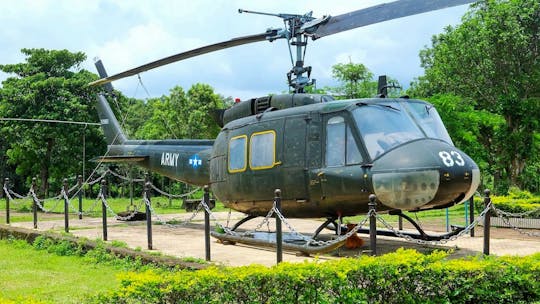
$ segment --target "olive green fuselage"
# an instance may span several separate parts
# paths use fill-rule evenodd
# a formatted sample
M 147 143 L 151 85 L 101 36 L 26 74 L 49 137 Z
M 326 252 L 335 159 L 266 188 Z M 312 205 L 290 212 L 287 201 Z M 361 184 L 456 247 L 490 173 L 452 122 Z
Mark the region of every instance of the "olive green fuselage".
M 479 173 L 477 165 L 466 154 L 454 147 L 435 110 L 427 103 L 418 100 L 377 98 L 341 101 L 330 101 L 318 96 L 297 94 L 245 101 L 235 105 L 226 111 L 223 117 L 225 125 L 215 140 L 168 140 L 158 141 L 124 140 L 117 143 L 111 137 L 107 161 L 129 161 L 174 179 L 201 186 L 208 185 L 215 196 L 228 207 L 252 215 L 265 215 L 272 207 L 275 189 L 281 189 L 282 208 L 284 216 L 301 218 L 349 216 L 368 212 L 369 194 L 377 194 L 378 200 L 377 211 L 396 209 L 416 211 L 450 206 L 471 196 L 478 185 Z M 115 120 L 111 115 L 101 117 L 102 121 Z M 114 128 L 109 127 L 109 134 L 114 134 Z

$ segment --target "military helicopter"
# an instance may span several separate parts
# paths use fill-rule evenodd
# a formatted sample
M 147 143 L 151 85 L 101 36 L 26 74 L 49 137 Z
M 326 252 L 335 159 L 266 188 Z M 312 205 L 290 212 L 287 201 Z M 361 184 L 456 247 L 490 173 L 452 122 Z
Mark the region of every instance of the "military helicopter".
M 404 215 L 400 211 L 419 211 L 449 207 L 471 197 L 479 185 L 480 171 L 475 162 L 462 151 L 455 147 L 434 106 L 424 101 L 407 98 L 386 98 L 385 85 L 382 81 L 379 96 L 366 99 L 336 100 L 330 95 L 305 94 L 305 87 L 314 83 L 311 77 L 311 67 L 305 66 L 303 58 L 309 37 L 313 40 L 344 31 L 393 19 L 473 2 L 468 0 L 402 0 L 355 11 L 343 15 L 314 18 L 311 12 L 303 15 L 262 13 L 244 10 L 238 12 L 275 16 L 284 19 L 285 29 L 271 29 L 259 34 L 240 37 L 176 54 L 109 77 L 99 60 L 96 64 L 101 78 L 89 85 L 105 85 L 106 91 L 112 92 L 111 81 L 138 74 L 147 70 L 203 54 L 255 42 L 287 39 L 296 50 L 296 60 L 287 77 L 292 93 L 254 98 L 239 102 L 215 115 L 222 129 L 215 140 L 132 140 L 126 138 L 103 93 L 99 94 L 97 108 L 108 146 L 107 154 L 99 159 L 104 162 L 124 162 L 133 163 L 176 180 L 199 186 L 208 185 L 213 193 L 225 206 L 246 214 L 246 218 L 235 225 L 234 229 L 251 218 L 266 215 L 273 205 L 273 190 L 279 188 L 282 192 L 282 213 L 287 217 L 328 219 L 317 231 L 343 217 L 367 213 L 370 194 L 375 194 L 379 203 L 377 210 L 399 215 L 415 224 L 411 218 Z M 419 229 L 420 237 L 427 238 L 424 232 Z

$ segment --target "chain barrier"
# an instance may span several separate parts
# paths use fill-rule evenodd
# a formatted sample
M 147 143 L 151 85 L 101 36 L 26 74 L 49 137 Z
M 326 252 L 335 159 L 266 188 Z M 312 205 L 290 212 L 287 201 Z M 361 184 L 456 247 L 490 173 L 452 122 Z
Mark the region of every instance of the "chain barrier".
M 62 194 L 64 199 L 68 204 L 68 205 L 76 215 L 84 215 L 84 213 L 83 212 L 79 212 L 77 208 L 74 207 L 71 203 L 71 201 L 68 196 L 66 192 L 62 189 L 61 194 Z
M 8 194 L 7 195 L 8 200 L 15 206 L 19 206 L 24 204 L 27 202 L 21 201 L 17 201 L 23 199 L 27 199 L 29 198 L 28 194 L 26 197 L 16 193 L 10 190 L 6 189 L 5 185 L 4 188 L 4 193 Z M 13 198 L 14 195 L 17 199 Z
M 375 213 L 378 221 L 395 235 L 400 238 L 402 238 L 408 241 L 416 243 L 422 245 L 441 245 L 445 244 L 450 241 L 454 241 L 466 234 L 467 234 L 481 222 L 492 207 L 490 202 L 488 205 L 474 221 L 457 234 L 449 237 L 448 238 L 444 238 L 438 241 L 430 240 L 432 241 L 426 240 L 416 239 L 409 235 L 404 234 L 400 232 L 394 228 L 379 215 L 380 214 Z
M 147 197 L 146 193 L 144 193 L 143 196 L 143 200 L 144 204 L 148 207 L 152 215 L 153 216 L 157 219 L 160 224 L 169 228 L 175 228 L 184 227 L 192 221 L 198 214 L 202 208 L 202 204 L 203 200 L 198 204 L 196 208 L 188 219 L 183 219 L 180 223 L 174 224 L 169 223 L 177 221 L 177 219 L 172 219 L 168 221 L 162 219 L 152 206 L 151 202 L 150 201 Z
M 98 195 L 98 199 L 100 199 L 103 204 L 106 208 L 106 209 L 110 214 L 114 216 L 115 219 L 122 221 L 128 221 L 132 219 L 132 218 L 136 216 L 137 212 L 136 210 L 132 211 L 131 213 L 126 216 L 122 216 L 116 213 L 110 206 L 107 201 L 107 200 L 100 190 L 100 192 Z
M 94 203 L 89 210 L 83 212 L 82 214 L 85 216 L 89 215 L 94 213 L 95 211 L 94 209 L 97 207 L 100 201 L 99 194 L 97 199 L 96 197 L 96 199 Z
M 492 210 L 496 213 L 499 218 L 501 218 L 504 223 L 511 228 L 521 234 L 527 235 L 533 237 L 540 237 L 540 233 L 525 230 L 511 223 L 509 219 L 509 216 L 514 216 L 514 214 L 503 211 L 498 209 L 493 205 Z M 538 210 L 534 210 L 535 212 Z
M 269 223 L 269 219 L 272 217 L 275 207 L 271 208 L 267 214 L 259 224 L 253 230 L 241 232 L 241 233 L 234 231 L 227 226 L 220 223 L 220 222 L 211 210 L 209 206 L 205 203 L 203 198 L 200 203 L 213 221 L 227 234 L 229 235 L 242 237 L 251 236 L 259 230 L 264 225 Z
M 102 175 L 93 181 L 89 182 L 84 182 L 82 186 L 87 185 L 91 186 L 99 182 L 104 178 L 105 178 L 107 174 L 110 171 L 108 170 L 103 173 L 102 174 Z
M 187 197 L 200 190 L 200 186 L 195 189 L 187 193 L 181 194 L 172 194 L 162 190 L 157 187 L 152 183 L 150 183 L 150 187 L 157 192 L 162 195 L 166 196 L 170 198 L 182 198 Z M 106 176 L 109 172 L 112 175 L 125 181 L 132 182 L 136 182 L 140 183 L 145 181 L 145 179 L 135 179 L 121 175 L 109 169 L 100 177 L 100 178 L 95 181 L 94 182 L 94 183 L 100 180 Z
M 488 205 L 474 221 L 457 234 L 437 241 L 431 241 L 416 239 L 397 230 L 375 211 L 369 211 L 366 217 L 358 223 L 354 229 L 352 229 L 345 234 L 328 241 L 318 241 L 297 231 L 276 207 L 275 203 L 264 218 L 254 229 L 240 233 L 232 230 L 226 225 L 222 224 L 202 199 L 189 218 L 183 220 L 178 224 L 170 224 L 178 219 L 164 220 L 154 209 L 150 201 L 144 192 L 143 197 L 143 203 L 148 206 L 151 212 L 161 224 L 170 228 L 176 228 L 185 226 L 192 221 L 199 213 L 203 208 L 209 214 L 211 218 L 226 234 L 243 237 L 252 235 L 260 230 L 266 224 L 269 228 L 270 220 L 275 213 L 288 229 L 292 236 L 300 239 L 306 242 L 306 246 L 312 245 L 321 246 L 331 245 L 336 243 L 341 242 L 359 231 L 368 221 L 370 216 L 374 215 L 379 222 L 396 236 L 403 239 L 423 245 L 429 244 L 434 245 L 440 245 L 455 240 L 468 233 L 482 221 L 488 211 L 493 210 L 496 215 L 503 220 L 506 225 L 520 233 L 533 237 L 540 237 L 539 233 L 524 230 L 511 223 L 508 217 L 524 217 L 539 211 L 537 209 L 519 213 L 511 213 L 498 209 L 491 201 Z M 104 204 L 109 213 L 119 220 L 127 221 L 132 219 L 136 214 L 138 210 L 136 206 L 128 216 L 121 216 L 112 209 L 104 196 L 100 192 L 93 206 L 86 212 L 79 212 L 71 203 L 68 194 L 77 189 L 74 196 L 78 194 L 84 185 L 93 185 L 102 180 L 109 174 L 126 181 L 143 182 L 145 179 L 132 179 L 121 175 L 108 169 L 95 180 L 71 187 L 67 192 L 63 188 L 60 194 L 52 198 L 39 200 L 32 187 L 26 196 L 16 193 L 9 189 L 9 191 L 4 184 L 3 190 L 10 202 L 18 203 L 14 197 L 18 199 L 26 199 L 31 198 L 36 204 L 40 210 L 46 213 L 53 212 L 58 206 L 62 198 L 66 200 L 69 206 L 76 215 L 87 215 L 93 213 L 100 200 Z M 150 187 L 160 194 L 173 198 L 184 198 L 200 190 L 200 186 L 188 193 L 176 195 L 165 192 L 150 183 Z M 46 209 L 42 203 L 55 199 L 56 203 L 51 209 Z M 475 195 L 482 197 L 478 191 Z
M 13 201 L 14 201 L 10 193 L 6 187 L 4 183 L 3 190 L 7 197 L 10 202 Z
M 19 199 L 27 199 L 31 197 L 27 194 L 26 196 L 23 196 L 11 190 L 9 190 L 9 193 L 12 195 L 7 197 L 11 199 L 9 200 L 11 200 L 14 198 L 10 196 L 13 196 Z M 4 186 L 4 192 L 6 192 L 6 188 Z
M 508 212 L 498 209 L 494 206 L 493 205 L 495 211 L 496 210 L 498 215 L 502 215 L 506 217 L 513 217 L 522 218 L 529 215 L 536 213 L 540 211 L 540 208 L 520 213 L 512 213 Z
M 301 239 L 306 242 L 305 246 L 315 245 L 318 246 L 324 246 L 331 245 L 342 242 L 356 233 L 361 229 L 363 225 L 365 225 L 372 213 L 372 211 L 369 211 L 366 217 L 356 225 L 354 229 L 352 229 L 345 234 L 341 235 L 334 239 L 327 241 L 320 241 L 304 235 L 295 230 L 291 224 L 290 224 L 279 210 L 274 206 L 274 211 L 289 230 L 293 236 L 297 237 Z M 338 229 L 338 227 L 335 228 Z
M 540 208 L 535 209 L 520 213 L 513 213 L 498 209 L 494 204 L 490 204 L 492 209 L 498 217 L 502 219 L 502 220 L 507 226 L 521 234 L 530 236 L 531 237 L 540 237 L 540 233 L 525 230 L 522 228 L 518 227 L 510 222 L 509 217 L 523 218 L 523 217 L 539 212 Z M 483 197 L 477 191 L 476 195 Z
M 45 200 L 40 200 L 37 196 L 32 188 L 31 188 L 29 192 L 29 193 L 32 197 L 33 201 L 35 202 L 39 209 L 45 213 L 49 213 L 54 212 L 54 211 L 58 206 L 60 202 L 62 197 L 61 195 L 57 196 L 56 203 L 52 208 L 48 209 L 47 209 L 41 204 L 45 202 Z M 49 201 L 51 200 L 50 198 Z
M 201 188 L 199 187 L 187 193 L 177 195 L 168 193 L 158 188 L 153 184 L 151 182 L 150 186 L 151 188 L 162 195 L 164 195 L 170 198 L 182 198 L 187 197 L 200 190 Z
M 3 189 L 6 194 L 9 201 L 17 205 L 25 202 L 18 202 L 17 199 L 31 199 L 35 201 L 41 211 L 48 213 L 53 212 L 59 204 L 59 200 L 63 199 L 67 200 L 71 209 L 78 215 L 87 215 L 92 213 L 100 200 L 99 195 L 93 206 L 87 211 L 80 213 L 70 202 L 77 196 L 84 186 L 91 186 L 101 181 L 109 174 L 126 181 L 140 182 L 144 182 L 144 179 L 132 179 L 121 175 L 109 169 L 104 172 L 99 177 L 92 181 L 81 183 L 83 184 L 76 184 L 66 191 L 62 187 L 61 193 L 55 197 L 44 199 L 39 199 L 33 190 L 29 190 L 28 194 L 24 196 L 15 192 L 10 189 L 8 190 L 4 184 Z M 199 187 L 187 193 L 178 195 L 168 193 L 158 188 L 152 184 L 150 184 L 153 189 L 162 195 L 164 195 L 170 198 L 182 198 L 187 197 L 201 189 Z M 57 201 L 53 208 L 47 209 L 43 206 L 43 203 L 53 200 Z M 113 212 L 114 216 L 119 216 L 114 211 Z M 69 194 L 74 192 L 70 199 Z
M 143 182 L 146 180 L 144 179 L 135 179 L 121 175 L 109 169 L 105 172 L 108 173 L 109 173 L 114 176 L 123 180 L 130 182 Z

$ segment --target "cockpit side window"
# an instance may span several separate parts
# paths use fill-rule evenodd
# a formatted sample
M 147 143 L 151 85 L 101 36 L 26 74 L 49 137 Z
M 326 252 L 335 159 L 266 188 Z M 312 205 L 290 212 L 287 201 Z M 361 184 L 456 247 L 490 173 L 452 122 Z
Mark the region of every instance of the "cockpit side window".
M 344 117 L 340 116 L 335 116 L 328 119 L 326 126 L 326 146 L 325 161 L 327 166 L 330 167 L 341 166 L 353 164 L 357 164 L 362 162 L 362 157 L 355 140 L 350 127 L 346 123 Z
M 229 147 L 228 156 L 229 156 L 228 163 L 228 169 L 229 173 L 242 172 L 246 170 L 247 148 L 247 135 L 242 135 L 231 138 L 229 143 Z

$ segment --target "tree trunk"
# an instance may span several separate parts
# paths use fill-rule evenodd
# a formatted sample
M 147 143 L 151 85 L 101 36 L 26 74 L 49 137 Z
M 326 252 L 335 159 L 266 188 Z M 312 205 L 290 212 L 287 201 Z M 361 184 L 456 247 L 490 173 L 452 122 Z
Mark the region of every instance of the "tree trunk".
M 47 141 L 47 146 L 45 156 L 41 163 L 41 168 L 40 173 L 41 181 L 42 181 L 40 190 L 44 197 L 48 197 L 49 185 L 49 180 L 48 182 L 49 174 L 49 169 L 51 161 L 52 151 L 52 150 L 54 146 L 54 139 L 52 138 L 48 138 Z
M 522 185 L 522 181 L 519 178 L 525 167 L 526 163 L 526 161 L 516 156 L 515 157 L 512 161 L 510 167 L 510 185 L 515 186 L 516 186 L 521 189 L 523 189 Z

